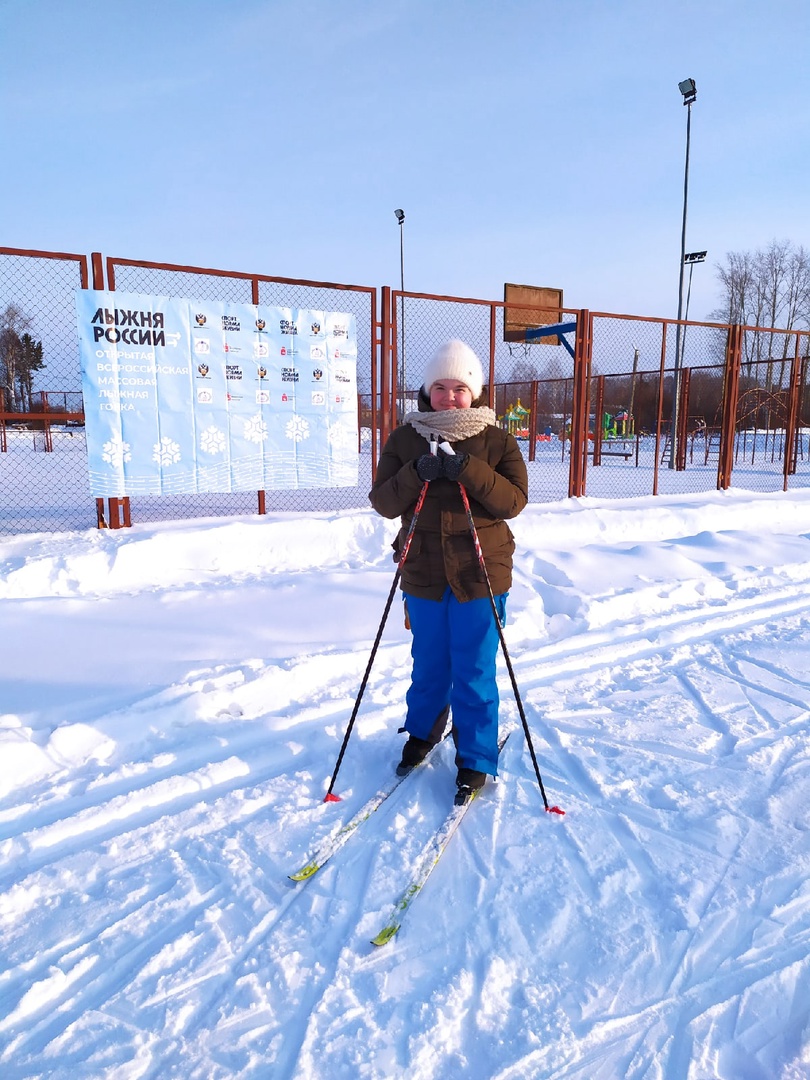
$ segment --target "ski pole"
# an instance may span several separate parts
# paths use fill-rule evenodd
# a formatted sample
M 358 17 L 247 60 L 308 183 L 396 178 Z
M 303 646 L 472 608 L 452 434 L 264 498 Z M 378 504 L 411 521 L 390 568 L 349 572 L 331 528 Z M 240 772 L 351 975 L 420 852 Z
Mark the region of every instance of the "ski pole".
M 416 503 L 409 528 L 402 549 L 394 578 L 372 648 L 366 668 L 348 725 L 324 802 L 340 801 L 340 797 L 332 793 L 367 683 L 376 653 L 393 600 L 403 567 L 409 551 L 419 515 L 423 505 L 429 483 L 425 480 Z
M 460 483 L 458 484 L 480 567 L 484 576 L 502 650 L 511 681 L 518 709 L 546 812 L 564 815 L 565 811 L 556 806 L 550 806 L 545 791 L 528 724 L 504 636 L 491 584 L 465 487 Z

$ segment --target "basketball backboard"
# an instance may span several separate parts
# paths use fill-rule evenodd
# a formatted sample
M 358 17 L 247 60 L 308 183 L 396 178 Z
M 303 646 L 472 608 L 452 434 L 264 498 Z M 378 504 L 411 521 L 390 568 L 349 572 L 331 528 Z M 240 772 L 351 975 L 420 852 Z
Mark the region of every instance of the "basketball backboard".
M 526 329 L 557 324 L 563 321 L 563 289 L 506 283 L 504 287 L 504 342 L 526 342 Z M 557 345 L 561 342 L 557 336 L 539 338 L 536 343 Z

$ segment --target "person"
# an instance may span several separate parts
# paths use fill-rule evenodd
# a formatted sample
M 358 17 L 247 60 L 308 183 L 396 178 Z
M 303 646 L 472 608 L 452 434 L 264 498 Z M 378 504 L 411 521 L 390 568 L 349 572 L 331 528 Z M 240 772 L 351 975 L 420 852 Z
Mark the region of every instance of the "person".
M 423 484 L 429 485 L 400 578 L 412 640 L 412 671 L 403 730 L 408 735 L 397 770 L 400 775 L 421 762 L 442 736 L 450 710 L 456 746 L 457 787 L 467 793 L 483 786 L 488 775 L 497 775 L 499 699 L 496 678 L 496 660 L 500 640 L 486 579 L 479 561 L 459 486 L 466 489 L 499 619 L 504 623 L 507 594 L 510 590 L 514 541 L 507 521 L 525 509 L 528 493 L 527 468 L 515 437 L 497 426 L 495 413 L 486 404 L 481 363 L 469 345 L 457 338 L 442 345 L 429 362 L 418 398 L 418 411 L 407 412 L 384 446 L 369 497 L 374 510 L 389 520 L 401 516 L 401 527 L 394 543 L 394 558 L 398 562 Z

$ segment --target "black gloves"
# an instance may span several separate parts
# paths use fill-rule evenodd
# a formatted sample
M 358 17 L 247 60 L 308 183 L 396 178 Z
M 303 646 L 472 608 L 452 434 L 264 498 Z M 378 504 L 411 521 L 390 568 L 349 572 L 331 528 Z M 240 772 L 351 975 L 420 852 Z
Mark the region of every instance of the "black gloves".
M 416 460 L 415 467 L 417 474 L 422 481 L 430 481 L 442 477 L 456 482 L 469 457 L 469 454 L 461 454 L 449 455 L 440 450 L 437 455 L 424 454 Z
M 469 459 L 469 455 L 465 453 L 459 453 L 452 455 L 446 454 L 440 450 L 439 456 L 442 463 L 441 468 L 441 475 L 452 481 L 457 481 L 460 474 Z
M 441 462 L 437 455 L 427 454 L 423 454 L 415 461 L 415 468 L 418 476 L 424 483 L 439 478 L 442 474 Z

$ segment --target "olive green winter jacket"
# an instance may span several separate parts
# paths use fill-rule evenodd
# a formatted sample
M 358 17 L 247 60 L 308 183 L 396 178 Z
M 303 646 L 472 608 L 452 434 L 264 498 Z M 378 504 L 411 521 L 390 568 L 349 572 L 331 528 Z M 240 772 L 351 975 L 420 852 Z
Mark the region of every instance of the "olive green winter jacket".
M 461 482 L 467 492 L 493 594 L 497 595 L 510 590 L 514 541 L 505 519 L 516 517 L 527 504 L 528 484 L 526 464 L 514 436 L 499 428 L 489 425 L 481 433 L 452 445 L 456 453 L 470 455 L 457 482 L 441 478 L 430 482 L 402 573 L 402 592 L 427 599 L 440 599 L 449 585 L 459 602 L 487 597 L 487 587 L 475 548 L 459 488 Z M 415 469 L 415 460 L 429 451 L 428 441 L 407 423 L 394 430 L 384 446 L 369 499 L 376 511 L 386 518 L 402 517 L 402 526 L 393 545 L 397 562 L 423 485 Z

